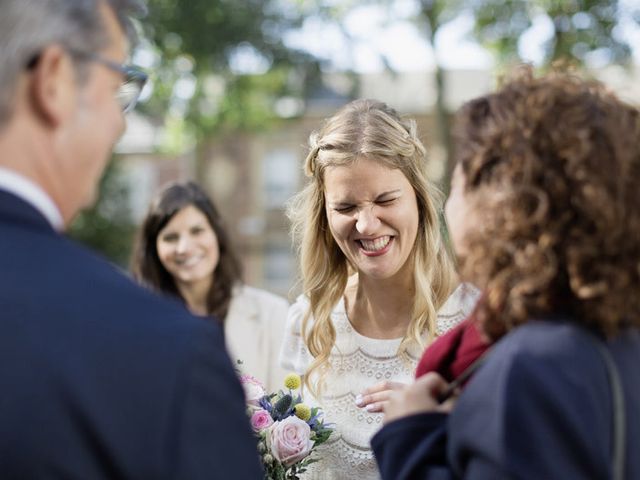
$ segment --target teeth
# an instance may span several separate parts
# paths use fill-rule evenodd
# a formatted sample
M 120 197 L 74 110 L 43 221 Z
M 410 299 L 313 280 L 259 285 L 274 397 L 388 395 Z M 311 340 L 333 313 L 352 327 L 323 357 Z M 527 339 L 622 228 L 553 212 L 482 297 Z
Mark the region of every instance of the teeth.
M 379 251 L 387 246 L 391 238 L 390 236 L 384 236 L 371 240 L 367 240 L 361 239 L 360 242 L 364 250 L 369 251 Z
M 189 267 L 194 265 L 199 262 L 200 258 L 201 257 L 190 257 L 188 258 L 176 260 L 176 263 L 181 266 Z

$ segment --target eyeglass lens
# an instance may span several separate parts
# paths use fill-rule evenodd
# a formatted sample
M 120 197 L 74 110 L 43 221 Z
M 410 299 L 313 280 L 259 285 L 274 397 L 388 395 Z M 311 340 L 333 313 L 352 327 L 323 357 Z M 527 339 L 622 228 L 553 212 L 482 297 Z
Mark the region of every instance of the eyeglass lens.
M 130 73 L 125 80 L 118 91 L 117 98 L 124 112 L 130 112 L 135 106 L 146 81 L 146 77 L 139 74 L 132 74 Z

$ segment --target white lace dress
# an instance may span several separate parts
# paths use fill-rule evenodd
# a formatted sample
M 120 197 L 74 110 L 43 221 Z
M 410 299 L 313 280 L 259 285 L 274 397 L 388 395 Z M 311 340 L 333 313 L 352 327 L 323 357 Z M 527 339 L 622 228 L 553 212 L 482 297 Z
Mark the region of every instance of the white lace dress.
M 421 351 L 410 352 L 409 363 L 397 354 L 401 339 L 373 339 L 361 335 L 353 329 L 346 314 L 343 298 L 332 311 L 332 319 L 336 332 L 336 344 L 331 354 L 331 370 L 326 377 L 325 389 L 319 399 L 312 398 L 310 392 L 304 392 L 305 402 L 323 407 L 326 421 L 335 424 L 336 429 L 329 440 L 317 450 L 320 461 L 314 464 L 302 477 L 306 480 L 338 480 L 343 479 L 372 480 L 380 478 L 370 445 L 370 439 L 382 427 L 383 414 L 371 413 L 355 405 L 355 397 L 366 388 L 376 383 L 386 380 L 408 383 L 412 381 Z M 301 295 L 289 309 L 286 331 L 280 357 L 282 367 L 303 375 L 312 360 L 300 333 L 302 320 L 309 307 L 308 299 Z M 438 313 L 437 324 L 437 335 L 442 334 L 457 324 L 471 312 L 477 298 L 477 291 L 472 287 L 463 284 L 457 288 Z

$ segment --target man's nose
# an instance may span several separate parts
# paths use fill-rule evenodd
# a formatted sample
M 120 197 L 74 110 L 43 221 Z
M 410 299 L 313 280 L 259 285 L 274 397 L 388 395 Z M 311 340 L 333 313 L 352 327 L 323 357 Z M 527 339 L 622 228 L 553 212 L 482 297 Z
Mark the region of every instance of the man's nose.
M 380 221 L 376 214 L 374 205 L 371 205 L 360 208 L 357 214 L 356 228 L 359 233 L 363 235 L 370 235 L 375 233 L 380 225 Z

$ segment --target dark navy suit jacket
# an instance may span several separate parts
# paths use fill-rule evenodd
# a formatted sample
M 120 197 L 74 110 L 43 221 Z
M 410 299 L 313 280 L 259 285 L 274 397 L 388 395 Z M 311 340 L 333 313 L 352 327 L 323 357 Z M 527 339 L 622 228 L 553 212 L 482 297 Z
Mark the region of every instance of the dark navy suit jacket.
M 589 339 L 573 325 L 567 322 L 535 321 L 519 327 L 497 343 L 487 360 L 465 389 L 451 414 L 419 414 L 392 422 L 383 428 L 372 440 L 372 445 L 384 479 L 454 479 L 494 480 L 507 479 L 555 480 L 604 480 L 612 478 L 612 395 L 603 359 Z M 640 331 L 630 330 L 608 345 L 621 375 L 626 405 L 626 480 L 640 479 L 640 395 Z
M 159 298 L 139 287 L 106 262 L 56 232 L 34 208 L 11 194 L 0 191 L 0 479 L 188 479 L 260 479 L 261 475 L 255 445 L 245 413 L 243 393 L 227 355 L 220 328 L 190 315 L 177 303 Z

